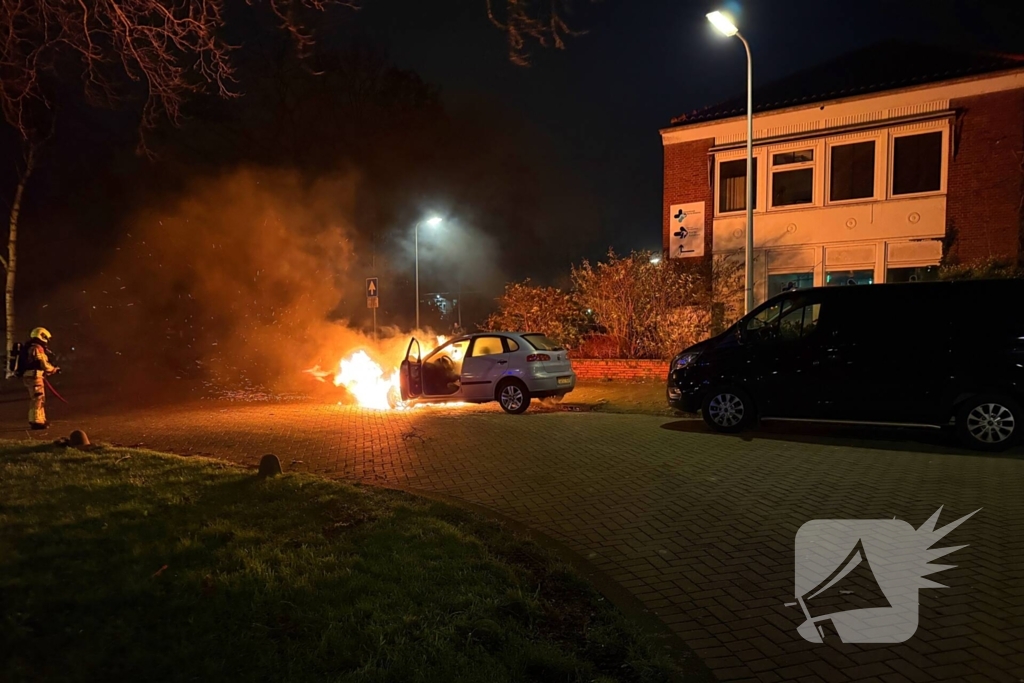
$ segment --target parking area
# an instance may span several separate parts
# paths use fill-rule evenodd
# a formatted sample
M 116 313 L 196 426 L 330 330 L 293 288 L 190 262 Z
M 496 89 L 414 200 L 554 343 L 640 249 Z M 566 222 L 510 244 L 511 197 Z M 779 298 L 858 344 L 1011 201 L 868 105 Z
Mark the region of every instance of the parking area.
M 708 434 L 697 421 L 660 416 L 553 411 L 507 416 L 495 406 L 424 407 L 402 411 L 377 411 L 310 401 L 254 404 L 201 401 L 167 407 L 101 411 L 69 421 L 60 416 L 48 439 L 80 427 L 93 439 L 187 454 L 210 455 L 253 466 L 265 452 L 278 454 L 287 470 L 442 493 L 494 509 L 560 540 L 629 590 L 692 647 L 721 681 L 1022 681 L 1024 668 L 1024 458 L 1019 451 L 1000 456 L 966 453 L 935 437 L 921 442 L 896 433 L 879 435 L 774 429 L 738 437 Z M 812 644 L 796 633 L 804 615 L 794 603 L 794 538 L 801 525 L 812 519 L 902 519 L 919 528 L 941 505 L 940 525 L 980 508 L 979 512 L 940 543 L 968 546 L 938 562 L 957 566 L 931 578 L 949 587 L 921 590 L 919 627 L 913 639 L 898 645 Z M 21 402 L 2 404 L 2 437 L 25 438 Z

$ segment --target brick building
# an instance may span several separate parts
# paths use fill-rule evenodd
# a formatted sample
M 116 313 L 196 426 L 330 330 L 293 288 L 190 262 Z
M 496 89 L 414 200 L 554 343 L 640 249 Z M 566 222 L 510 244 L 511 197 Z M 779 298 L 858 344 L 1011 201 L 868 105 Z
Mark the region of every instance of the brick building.
M 754 208 L 755 296 L 760 301 L 788 287 L 923 280 L 936 277 L 940 262 L 969 262 L 990 257 L 1018 263 L 1022 255 L 1024 191 L 1024 57 L 971 53 L 899 44 L 885 44 L 858 51 L 754 91 L 754 160 L 756 182 Z M 706 262 L 713 256 L 742 257 L 745 242 L 746 142 L 745 97 L 679 117 L 661 132 L 664 150 L 664 205 L 663 246 L 670 257 Z

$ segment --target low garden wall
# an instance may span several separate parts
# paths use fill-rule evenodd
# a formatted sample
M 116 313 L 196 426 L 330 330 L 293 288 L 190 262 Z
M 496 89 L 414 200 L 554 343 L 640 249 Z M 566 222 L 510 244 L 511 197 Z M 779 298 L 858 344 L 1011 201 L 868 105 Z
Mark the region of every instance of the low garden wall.
M 578 379 L 584 381 L 606 380 L 623 381 L 664 381 L 667 375 L 669 361 L 659 360 L 594 359 L 572 359 L 572 365 Z

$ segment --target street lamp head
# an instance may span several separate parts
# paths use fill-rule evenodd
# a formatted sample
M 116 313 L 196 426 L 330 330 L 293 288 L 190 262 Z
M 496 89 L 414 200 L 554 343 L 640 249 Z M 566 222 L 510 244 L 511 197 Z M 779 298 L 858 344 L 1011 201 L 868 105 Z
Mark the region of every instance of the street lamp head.
M 653 257 L 650 259 L 650 263 L 653 264 L 657 265 L 661 262 L 661 258 L 659 257 Z
M 443 221 L 442 217 L 434 216 L 429 218 L 425 221 L 426 225 L 430 227 L 438 227 Z
M 705 15 L 710 23 L 721 33 L 728 38 L 738 33 L 738 29 L 729 15 L 723 13 L 719 11 L 714 11 Z

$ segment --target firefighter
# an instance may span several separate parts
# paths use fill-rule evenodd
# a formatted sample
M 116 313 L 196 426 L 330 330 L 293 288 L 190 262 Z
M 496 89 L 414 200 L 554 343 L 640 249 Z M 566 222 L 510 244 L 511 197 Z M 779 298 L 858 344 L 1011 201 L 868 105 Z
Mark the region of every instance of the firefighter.
M 19 362 L 19 370 L 29 394 L 28 420 L 31 429 L 36 430 L 47 429 L 49 425 L 45 413 L 45 392 L 44 377 L 60 372 L 50 361 L 47 347 L 51 338 L 51 334 L 46 328 L 36 327 L 30 334 L 30 339 L 24 347 Z

